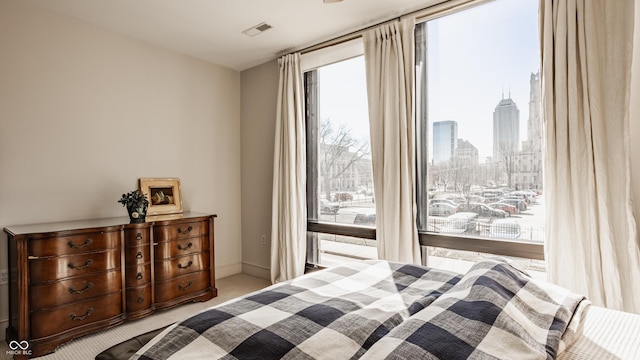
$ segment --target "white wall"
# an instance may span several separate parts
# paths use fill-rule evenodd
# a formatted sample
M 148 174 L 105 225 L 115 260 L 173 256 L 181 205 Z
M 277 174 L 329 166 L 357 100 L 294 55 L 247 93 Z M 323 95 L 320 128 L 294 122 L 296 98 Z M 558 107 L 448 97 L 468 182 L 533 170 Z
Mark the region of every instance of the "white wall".
M 1 0 L 0 5 L 0 226 L 78 219 L 126 216 L 126 211 L 117 201 L 122 193 L 135 189 L 140 177 L 180 177 L 182 187 L 183 205 L 186 210 L 216 213 L 215 236 L 216 278 L 241 272 L 240 101 L 240 74 L 236 71 L 199 60 L 109 32 L 72 18 L 61 16 L 17 0 Z M 5 336 L 2 321 L 7 320 L 7 288 L 4 284 L 0 289 L 0 338 Z M 0 233 L 0 269 L 7 269 L 6 236 Z
M 242 245 L 243 272 L 270 280 L 271 199 L 273 179 L 273 162 L 278 81 L 278 71 L 277 60 L 241 72 L 242 104 Z M 267 245 L 261 245 L 261 236 L 266 235 Z

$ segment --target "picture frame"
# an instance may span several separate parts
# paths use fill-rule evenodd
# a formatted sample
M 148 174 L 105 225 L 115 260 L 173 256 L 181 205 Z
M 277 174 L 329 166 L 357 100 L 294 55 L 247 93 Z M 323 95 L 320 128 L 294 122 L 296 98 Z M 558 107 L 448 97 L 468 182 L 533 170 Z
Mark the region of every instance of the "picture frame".
M 180 214 L 183 212 L 180 185 L 180 179 L 176 178 L 139 178 L 139 190 L 146 195 L 149 201 L 149 205 L 147 211 L 147 215 Z

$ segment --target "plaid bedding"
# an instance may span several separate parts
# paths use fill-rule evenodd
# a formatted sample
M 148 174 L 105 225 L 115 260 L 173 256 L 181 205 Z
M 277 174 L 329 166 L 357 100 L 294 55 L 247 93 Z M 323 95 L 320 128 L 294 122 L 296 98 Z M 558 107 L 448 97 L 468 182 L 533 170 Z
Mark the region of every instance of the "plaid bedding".
M 426 307 L 460 280 L 460 274 L 417 266 L 377 261 L 353 263 L 311 273 L 288 282 L 274 285 L 258 292 L 206 310 L 166 330 L 139 351 L 132 359 L 327 359 L 332 360 L 358 358 L 370 347 L 393 328 L 415 313 Z
M 426 308 L 395 328 L 368 351 L 362 359 L 511 359 L 553 359 L 572 341 L 585 306 L 584 298 L 552 284 L 534 281 L 517 269 L 501 261 L 487 260 L 475 264 L 465 276 L 451 289 Z
M 541 286 L 503 261 L 488 260 L 477 264 L 465 275 L 420 266 L 378 261 L 354 263 L 312 273 L 206 310 L 169 328 L 140 350 L 132 359 L 368 359 L 497 359 L 538 359 L 553 358 L 564 348 L 563 341 L 570 341 L 579 319 L 582 297 L 548 284 Z

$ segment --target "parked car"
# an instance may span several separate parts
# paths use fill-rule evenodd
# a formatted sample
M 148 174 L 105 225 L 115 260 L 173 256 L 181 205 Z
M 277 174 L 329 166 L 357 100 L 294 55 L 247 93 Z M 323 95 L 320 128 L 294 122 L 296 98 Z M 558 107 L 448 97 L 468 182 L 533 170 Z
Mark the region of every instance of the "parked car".
M 431 216 L 448 216 L 456 213 L 458 208 L 459 207 L 446 203 L 435 203 L 430 205 L 429 206 L 428 214 Z
M 355 218 L 354 219 L 353 224 L 357 225 L 370 226 L 375 226 L 376 220 L 376 218 L 375 209 L 371 209 L 374 211 L 372 212 L 365 212 L 356 214 Z
M 343 192 L 339 192 L 341 193 L 336 193 L 334 196 L 334 201 L 349 201 L 353 199 L 353 196 L 349 193 Z
M 321 214 L 337 214 L 339 210 L 339 204 L 335 202 L 332 202 L 321 198 L 320 203 L 320 208 Z
M 527 205 L 526 201 L 523 200 L 518 198 L 504 198 L 498 202 L 501 203 L 505 203 L 511 205 L 516 206 L 520 212 L 525 211 L 526 211 L 528 206 Z
M 514 191 L 506 195 L 505 194 L 505 198 L 518 198 L 524 200 L 528 205 L 531 201 L 531 200 L 528 195 L 525 194 L 521 192 Z
M 496 202 L 497 203 L 494 203 L 486 204 L 490 207 L 501 210 L 506 212 L 510 215 L 517 214 L 519 211 L 517 207 L 509 204 Z
M 429 205 L 435 204 L 438 203 L 443 203 L 448 204 L 456 208 L 460 205 L 459 204 L 449 199 L 439 198 L 435 199 L 433 199 L 429 200 Z
M 521 227 L 515 220 L 511 219 L 497 219 L 490 225 L 489 230 L 489 236 L 495 238 L 517 239 L 520 235 L 521 231 Z
M 476 213 L 480 216 L 485 217 L 491 217 L 504 218 L 508 215 L 506 212 L 501 210 L 492 208 L 485 204 L 477 203 L 472 203 L 468 204 L 461 205 L 460 209 L 467 212 L 472 212 Z

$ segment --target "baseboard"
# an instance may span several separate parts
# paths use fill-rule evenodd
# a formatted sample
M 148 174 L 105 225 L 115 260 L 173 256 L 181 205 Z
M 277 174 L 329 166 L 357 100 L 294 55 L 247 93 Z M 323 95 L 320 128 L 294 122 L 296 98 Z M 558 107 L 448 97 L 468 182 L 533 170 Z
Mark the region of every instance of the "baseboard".
M 218 266 L 215 267 L 215 278 L 217 279 L 227 277 L 233 275 L 242 273 L 242 263 L 233 263 L 235 264 L 230 264 L 226 265 Z
M 246 274 L 254 276 L 262 279 L 269 280 L 271 279 L 270 268 L 264 266 L 252 264 L 243 261 L 242 266 L 242 272 Z

